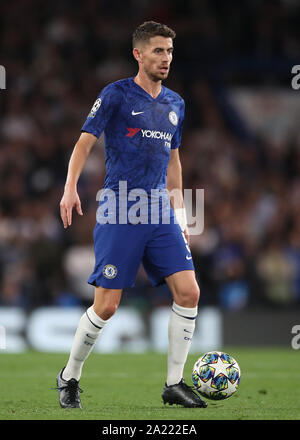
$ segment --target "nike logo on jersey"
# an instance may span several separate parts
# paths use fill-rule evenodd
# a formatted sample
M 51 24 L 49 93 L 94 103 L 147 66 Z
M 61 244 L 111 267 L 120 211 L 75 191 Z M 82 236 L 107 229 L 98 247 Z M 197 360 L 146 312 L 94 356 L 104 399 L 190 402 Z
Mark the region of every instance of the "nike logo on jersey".
M 133 109 L 131 115 L 132 113 L 132 116 L 138 115 L 144 113 L 144 111 L 140 112 L 135 112 Z
M 188 329 L 184 329 L 184 332 L 191 333 L 193 332 L 186 330 Z
M 190 256 L 186 255 L 186 259 L 189 260 L 193 259 L 192 258 L 192 256 Z

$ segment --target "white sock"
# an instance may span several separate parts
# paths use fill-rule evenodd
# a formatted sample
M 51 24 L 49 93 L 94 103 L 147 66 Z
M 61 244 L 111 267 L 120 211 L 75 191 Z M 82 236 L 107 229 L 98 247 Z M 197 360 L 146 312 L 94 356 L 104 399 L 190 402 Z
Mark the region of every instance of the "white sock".
M 179 383 L 183 376 L 184 367 L 190 347 L 192 338 L 194 331 L 198 308 L 188 308 L 180 306 L 173 302 L 172 310 L 169 322 L 168 331 L 169 344 L 168 351 L 168 362 L 167 381 L 167 385 L 173 385 Z
M 92 351 L 102 329 L 109 320 L 103 321 L 95 312 L 92 305 L 81 317 L 74 338 L 68 362 L 62 374 L 63 379 L 68 380 L 72 378 L 79 380 L 81 376 L 82 369 L 84 362 Z

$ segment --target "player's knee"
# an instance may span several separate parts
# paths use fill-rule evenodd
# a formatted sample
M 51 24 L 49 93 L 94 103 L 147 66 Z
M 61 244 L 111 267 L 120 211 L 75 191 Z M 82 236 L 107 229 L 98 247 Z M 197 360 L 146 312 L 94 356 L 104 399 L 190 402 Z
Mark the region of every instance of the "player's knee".
M 110 289 L 105 289 L 101 287 L 97 287 L 95 290 L 95 294 L 93 307 L 96 313 L 101 319 L 106 320 L 112 317 L 116 311 L 118 307 L 121 297 L 121 291 L 113 291 Z
M 116 311 L 118 306 L 116 305 L 107 305 L 102 313 L 103 317 L 102 319 L 106 320 L 110 318 L 114 315 Z
M 188 299 L 190 304 L 190 307 L 194 307 L 198 304 L 200 296 L 200 290 L 198 286 L 199 285 L 195 285 L 190 291 L 188 295 Z
M 112 317 L 115 313 L 118 307 L 118 303 L 112 302 L 108 302 L 106 303 L 98 304 L 94 304 L 94 309 L 97 314 L 101 319 L 106 320 Z
M 196 284 L 192 286 L 186 286 L 180 289 L 181 290 L 177 292 L 177 301 L 175 300 L 178 304 L 179 305 L 183 307 L 196 307 L 198 304 L 200 296 L 200 290 L 197 284 Z

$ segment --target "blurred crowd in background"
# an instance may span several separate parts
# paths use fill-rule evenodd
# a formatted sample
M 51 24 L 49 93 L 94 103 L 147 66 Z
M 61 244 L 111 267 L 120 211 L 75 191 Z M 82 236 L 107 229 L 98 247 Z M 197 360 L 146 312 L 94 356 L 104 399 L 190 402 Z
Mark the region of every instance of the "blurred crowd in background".
M 205 193 L 205 217 L 203 234 L 191 237 L 191 248 L 202 295 L 201 305 L 218 305 L 225 309 L 240 310 L 246 307 L 294 307 L 300 304 L 300 137 L 295 129 L 282 137 L 277 123 L 271 126 L 279 136 L 270 138 L 254 130 L 242 116 L 230 98 L 231 88 L 244 87 L 257 92 L 264 87 L 272 87 L 272 91 L 290 89 L 291 66 L 296 63 L 300 50 L 300 3 L 292 0 L 279 1 L 153 0 L 99 0 L 44 2 L 37 0 L 19 0 L 0 3 L 0 64 L 6 67 L 8 88 L 0 91 L 0 305 L 22 306 L 27 309 L 50 304 L 66 306 L 92 303 L 93 289 L 86 281 L 94 265 L 92 234 L 96 218 L 96 194 L 104 182 L 105 162 L 102 137 L 96 144 L 79 181 L 78 191 L 81 199 L 84 217 L 73 216 L 73 226 L 64 231 L 59 211 L 70 155 L 88 113 L 101 89 L 110 82 L 136 74 L 137 70 L 131 51 L 131 34 L 139 24 L 150 19 L 165 23 L 176 30 L 174 58 L 169 78 L 165 85 L 178 92 L 186 100 L 186 115 L 180 152 L 183 168 L 184 188 L 203 188 Z M 146 307 L 170 303 L 171 297 L 166 285 L 156 289 L 151 287 L 141 267 L 135 288 L 124 291 L 123 303 Z M 267 118 L 271 108 L 267 106 L 258 110 Z

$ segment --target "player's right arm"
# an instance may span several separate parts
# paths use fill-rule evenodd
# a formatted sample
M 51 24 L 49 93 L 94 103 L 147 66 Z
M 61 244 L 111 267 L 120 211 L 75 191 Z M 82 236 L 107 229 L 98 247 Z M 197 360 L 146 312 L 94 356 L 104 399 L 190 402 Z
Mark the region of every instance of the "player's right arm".
M 113 114 L 114 110 L 118 108 L 120 99 L 120 94 L 117 87 L 112 83 L 105 87 L 98 96 L 84 124 L 81 129 L 82 133 L 74 148 L 69 162 L 68 171 L 65 187 L 64 194 L 60 203 L 61 216 L 65 229 L 72 224 L 72 211 L 75 206 L 78 215 L 82 215 L 81 203 L 77 191 L 77 183 L 88 156 L 93 146 L 102 133 Z
M 74 207 L 76 210 L 79 215 L 83 215 L 79 196 L 77 192 L 77 182 L 91 150 L 97 139 L 95 135 L 85 132 L 83 132 L 76 143 L 69 162 L 67 176 L 63 196 L 60 203 L 60 212 L 64 227 L 65 229 L 72 224 L 72 211 Z

